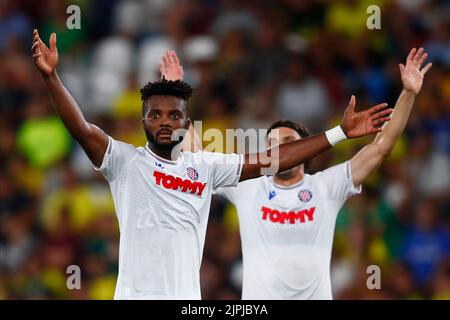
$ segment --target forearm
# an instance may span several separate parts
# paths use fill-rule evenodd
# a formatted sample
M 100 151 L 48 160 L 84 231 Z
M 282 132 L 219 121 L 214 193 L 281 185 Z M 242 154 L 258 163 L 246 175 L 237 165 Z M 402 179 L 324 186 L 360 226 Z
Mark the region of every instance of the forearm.
M 375 138 L 373 143 L 377 144 L 383 153 L 389 154 L 396 142 L 398 140 L 405 128 L 412 110 L 415 99 L 415 94 L 409 91 L 403 90 L 398 99 L 390 120 L 384 126 L 382 132 L 378 133 Z
M 62 83 L 55 70 L 50 76 L 42 76 L 45 82 L 53 105 L 56 112 L 60 117 L 65 126 L 74 138 L 77 140 L 83 139 L 89 132 L 89 124 L 85 119 L 79 107 L 74 99 Z
M 321 134 L 306 138 L 283 144 L 276 148 L 272 148 L 266 152 L 255 154 L 249 154 L 245 155 L 244 167 L 241 176 L 241 181 L 257 177 L 266 174 L 275 174 L 290 169 L 303 163 L 307 160 L 331 148 L 331 145 L 324 132 Z
M 353 182 L 355 186 L 360 185 L 372 172 L 378 168 L 386 157 L 391 153 L 392 149 L 404 130 L 405 128 L 412 110 L 415 99 L 415 94 L 407 91 L 403 90 L 398 99 L 390 121 L 385 124 L 382 132 L 378 133 L 373 142 L 366 146 L 353 157 L 350 162 Z
M 47 76 L 43 76 L 49 92 L 51 100 L 55 110 L 74 139 L 78 141 L 93 164 L 98 167 L 101 165 L 108 143 L 108 137 L 101 129 L 94 125 L 87 122 L 77 104 L 71 95 L 62 83 L 55 71 L 54 72 Z

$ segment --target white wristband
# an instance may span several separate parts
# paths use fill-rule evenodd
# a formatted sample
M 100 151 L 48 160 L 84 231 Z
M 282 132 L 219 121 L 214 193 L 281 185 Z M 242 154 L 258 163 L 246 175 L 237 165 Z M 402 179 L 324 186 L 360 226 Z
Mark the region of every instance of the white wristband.
M 342 141 L 347 139 L 347 137 L 340 126 L 337 126 L 327 131 L 326 130 L 325 134 L 331 146 L 333 146 Z

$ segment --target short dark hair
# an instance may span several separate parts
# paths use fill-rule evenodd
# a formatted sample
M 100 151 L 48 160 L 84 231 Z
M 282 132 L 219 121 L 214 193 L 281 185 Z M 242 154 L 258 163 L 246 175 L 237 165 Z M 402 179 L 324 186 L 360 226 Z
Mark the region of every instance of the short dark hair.
M 277 128 L 284 127 L 290 128 L 294 130 L 303 138 L 307 137 L 311 135 L 310 132 L 305 126 L 297 124 L 291 121 L 287 120 L 281 120 L 274 122 L 269 128 L 267 132 L 267 137 L 271 131 Z
M 286 127 L 292 129 L 298 133 L 301 138 L 303 138 L 307 137 L 311 135 L 310 131 L 304 126 L 300 124 L 297 124 L 289 120 L 279 120 L 275 122 L 268 128 L 267 132 L 267 136 L 269 135 L 272 130 L 282 127 Z M 310 170 L 310 160 L 304 162 L 304 168 L 306 172 Z
M 141 99 L 143 103 L 142 110 L 142 115 L 145 117 L 146 109 L 145 101 L 152 96 L 156 95 L 169 96 L 174 96 L 183 99 L 186 103 L 192 95 L 192 87 L 184 81 L 180 80 L 173 81 L 162 78 L 161 80 L 147 83 L 144 87 L 143 86 L 140 90 Z

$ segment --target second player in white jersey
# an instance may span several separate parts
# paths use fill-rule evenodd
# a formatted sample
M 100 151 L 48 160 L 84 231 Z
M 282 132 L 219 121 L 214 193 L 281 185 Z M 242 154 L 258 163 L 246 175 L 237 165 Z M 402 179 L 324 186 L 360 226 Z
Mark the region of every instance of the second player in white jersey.
M 218 193 L 224 195 L 236 206 L 239 218 L 244 268 L 242 298 L 247 299 L 331 299 L 330 263 L 336 217 L 341 207 L 350 196 L 361 192 L 361 184 L 382 162 L 389 154 L 405 127 L 413 106 L 415 97 L 420 91 L 425 73 L 430 69 L 431 63 L 420 69 L 427 56 L 422 49 L 410 51 L 405 65 L 400 65 L 403 89 L 397 101 L 391 120 L 385 124 L 382 132 L 378 133 L 373 142 L 366 146 L 349 161 L 312 175 L 304 174 L 304 164 L 280 173 L 272 177 L 264 177 L 239 183 L 237 187 L 219 189 Z M 304 138 L 308 135 L 305 129 L 289 121 L 280 121 L 273 124 L 268 132 L 268 147 L 272 148 L 277 145 Z
M 361 192 L 361 186 L 354 187 L 351 175 L 350 161 L 311 175 L 305 174 L 302 180 L 288 187 L 277 185 L 272 177 L 264 176 L 256 179 L 245 181 L 233 188 L 220 188 L 217 193 L 223 195 L 236 206 L 239 219 L 243 259 L 243 278 L 242 299 L 331 299 L 330 263 L 336 217 L 343 203 L 351 196 Z

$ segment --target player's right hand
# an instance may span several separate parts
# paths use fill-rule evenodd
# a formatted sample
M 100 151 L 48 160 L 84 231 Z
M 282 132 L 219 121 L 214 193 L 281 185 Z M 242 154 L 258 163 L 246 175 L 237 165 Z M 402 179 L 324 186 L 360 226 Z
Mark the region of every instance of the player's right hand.
M 183 68 L 180 63 L 175 51 L 166 51 L 160 63 L 160 67 L 161 77 L 171 81 L 183 80 L 184 73 Z
M 48 48 L 39 36 L 38 30 L 34 29 L 33 34 L 33 43 L 32 47 L 33 57 L 33 61 L 37 68 L 42 74 L 47 76 L 51 74 L 55 71 L 58 60 L 58 53 L 56 45 L 56 34 L 52 33 L 49 40 L 50 44 L 50 48 Z

